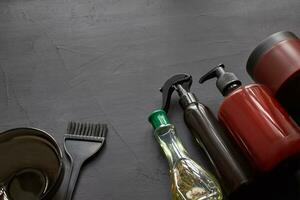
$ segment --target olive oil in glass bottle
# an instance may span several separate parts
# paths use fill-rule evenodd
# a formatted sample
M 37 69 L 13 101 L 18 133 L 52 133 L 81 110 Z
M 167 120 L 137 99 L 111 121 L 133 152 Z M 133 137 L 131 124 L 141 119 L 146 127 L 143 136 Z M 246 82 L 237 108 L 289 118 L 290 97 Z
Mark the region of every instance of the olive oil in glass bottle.
M 154 133 L 156 139 L 160 145 L 169 163 L 172 186 L 171 185 L 172 199 L 175 200 L 222 200 L 223 198 L 221 190 L 219 184 L 215 178 L 208 172 L 191 159 L 188 153 L 177 136 L 175 128 L 170 122 L 164 110 L 156 110 L 149 115 L 149 120 L 155 130 Z

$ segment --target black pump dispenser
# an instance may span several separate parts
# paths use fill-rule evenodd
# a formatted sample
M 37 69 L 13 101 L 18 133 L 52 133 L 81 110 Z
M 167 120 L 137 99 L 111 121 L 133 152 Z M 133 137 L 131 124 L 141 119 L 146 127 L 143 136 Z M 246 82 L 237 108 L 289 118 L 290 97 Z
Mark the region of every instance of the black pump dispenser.
M 232 141 L 227 131 L 218 121 L 211 111 L 204 105 L 199 102 L 194 94 L 190 92 L 190 90 L 192 83 L 192 76 L 187 74 L 176 74 L 167 80 L 161 89 L 163 100 L 162 108 L 168 113 L 172 94 L 175 90 L 181 99 L 179 101 L 184 111 L 184 120 L 198 142 L 210 159 L 215 169 L 217 176 L 221 183 L 225 192 L 229 195 L 239 189 L 243 185 L 249 182 L 252 177 L 252 171 L 249 167 L 250 165 Z M 225 77 L 228 77 L 227 73 Z M 237 82 L 237 84 L 241 82 Z
M 216 85 L 218 89 L 219 89 L 223 96 L 225 96 L 234 90 L 242 85 L 242 82 L 236 77 L 234 73 L 228 72 L 227 72 L 224 70 L 225 66 L 224 64 L 219 64 L 219 65 L 211 70 L 200 78 L 199 82 L 202 83 L 208 80 L 216 77 L 217 79 Z

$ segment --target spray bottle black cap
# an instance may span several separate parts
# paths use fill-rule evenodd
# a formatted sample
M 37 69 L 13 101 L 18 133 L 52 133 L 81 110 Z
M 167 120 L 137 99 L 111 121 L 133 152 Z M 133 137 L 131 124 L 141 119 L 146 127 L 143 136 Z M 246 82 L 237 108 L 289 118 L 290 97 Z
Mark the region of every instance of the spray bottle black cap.
M 208 80 L 216 77 L 217 79 L 216 85 L 218 89 L 219 89 L 223 96 L 225 96 L 231 92 L 233 90 L 241 86 L 242 84 L 241 82 L 233 73 L 227 72 L 224 70 L 225 66 L 224 64 L 219 64 L 219 65 L 211 70 L 200 78 L 199 82 L 202 83 Z
M 169 109 L 170 105 L 171 98 L 172 94 L 174 91 L 175 90 L 177 91 L 180 97 L 185 96 L 189 97 L 188 98 L 188 101 L 192 101 L 193 99 L 194 98 L 190 97 L 189 93 L 192 83 L 192 76 L 188 74 L 175 74 L 165 82 L 163 86 L 160 90 L 162 93 L 163 100 L 162 105 L 162 109 L 167 113 Z

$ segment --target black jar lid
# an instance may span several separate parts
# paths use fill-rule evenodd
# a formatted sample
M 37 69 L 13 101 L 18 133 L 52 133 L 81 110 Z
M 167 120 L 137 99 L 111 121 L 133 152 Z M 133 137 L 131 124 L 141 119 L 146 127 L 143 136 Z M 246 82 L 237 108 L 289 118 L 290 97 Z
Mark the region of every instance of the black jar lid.
M 298 38 L 294 33 L 287 31 L 280 31 L 282 32 L 278 32 L 271 35 L 264 40 L 253 50 L 248 59 L 246 69 L 247 67 L 247 71 L 250 76 L 253 77 L 253 74 L 254 68 L 257 62 L 263 54 L 264 54 L 273 47 L 280 42 L 290 39 L 298 39 Z

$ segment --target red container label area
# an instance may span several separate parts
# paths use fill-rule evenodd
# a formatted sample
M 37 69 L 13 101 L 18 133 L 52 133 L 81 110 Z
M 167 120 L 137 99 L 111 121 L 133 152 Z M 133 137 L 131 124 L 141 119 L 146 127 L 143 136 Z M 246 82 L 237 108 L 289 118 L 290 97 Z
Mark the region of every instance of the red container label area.
M 256 167 L 261 171 L 268 171 L 275 167 L 282 161 L 296 154 L 300 151 L 300 133 L 299 128 L 296 123 L 292 120 L 288 114 L 273 96 L 267 88 L 258 84 L 253 84 L 247 86 L 241 87 L 227 96 L 221 106 L 219 114 L 219 118 L 229 130 L 235 140 Z

